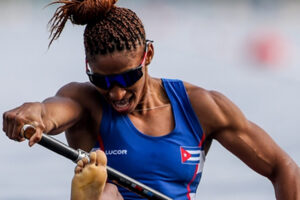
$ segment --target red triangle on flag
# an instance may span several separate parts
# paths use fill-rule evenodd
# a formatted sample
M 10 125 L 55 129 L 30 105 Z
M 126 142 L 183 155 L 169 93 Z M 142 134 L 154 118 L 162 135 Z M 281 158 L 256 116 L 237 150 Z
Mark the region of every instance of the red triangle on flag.
M 191 156 L 192 155 L 188 152 L 182 147 L 180 147 L 181 153 L 182 163 L 186 162 Z

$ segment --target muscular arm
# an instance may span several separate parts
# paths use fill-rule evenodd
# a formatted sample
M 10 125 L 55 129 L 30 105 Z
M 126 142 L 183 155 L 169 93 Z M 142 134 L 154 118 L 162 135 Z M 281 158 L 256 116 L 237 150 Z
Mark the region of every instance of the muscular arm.
M 295 200 L 300 199 L 300 170 L 296 164 L 268 135 L 265 131 L 253 123 L 247 120 L 238 108 L 224 96 L 216 92 L 209 92 L 202 89 L 191 88 L 190 95 L 191 102 L 203 126 L 208 138 L 216 139 L 219 142 L 227 149 L 239 158 L 251 168 L 260 174 L 268 178 L 274 185 L 276 196 L 278 200 Z
M 67 112 L 65 116 L 61 116 L 59 120 L 65 123 L 60 126 L 61 128 L 55 130 L 54 133 L 57 132 L 65 131 L 67 141 L 70 146 L 76 149 L 79 148 L 88 152 L 93 148 L 97 140 L 97 136 L 99 129 L 102 116 L 102 109 L 100 95 L 98 91 L 91 84 L 87 83 L 72 83 L 59 90 L 56 96 L 59 98 L 64 98 L 67 102 L 68 100 L 76 104 L 72 105 L 69 101 L 68 104 L 65 108 Z M 79 108 L 74 107 L 79 105 Z
M 96 135 L 98 130 L 101 118 L 101 106 L 98 93 L 90 84 L 86 83 L 71 83 L 61 88 L 57 93 L 56 96 L 45 100 L 43 103 L 45 106 L 47 115 L 50 126 L 46 126 L 50 128 L 49 134 L 57 134 L 65 130 L 67 140 L 69 145 L 75 149 L 79 148 L 86 151 L 90 151 L 95 144 L 96 139 Z
M 99 98 L 99 93 L 88 83 L 71 83 L 61 88 L 57 93 L 56 96 L 45 100 L 43 103 L 47 114 L 47 120 L 46 120 L 49 124 L 47 131 L 48 134 L 57 134 L 65 131 L 67 140 L 69 145 L 75 149 L 79 148 L 86 151 L 90 151 L 95 144 L 97 138 L 96 134 L 100 125 L 101 115 L 101 104 Z
M 300 177 L 299 168 L 287 154 L 277 146 L 271 138 L 263 130 L 253 123 L 249 121 L 246 125 L 245 130 L 235 128 L 216 132 L 213 137 L 218 141 L 226 148 L 238 157 L 250 167 L 257 172 L 266 177 L 273 183 L 275 190 L 277 199 L 287 200 L 291 199 L 300 199 L 299 193 L 300 189 Z
M 45 114 L 43 118 L 45 123 L 45 132 L 49 134 L 57 134 L 69 128 L 75 124 L 81 118 L 83 110 L 82 108 L 77 102 L 70 98 L 63 96 L 62 97 L 59 93 L 55 96 L 47 99 L 42 103 L 44 108 L 44 112 Z
M 9 138 L 17 140 L 20 140 L 20 132 L 24 124 L 31 124 L 35 126 L 37 131 L 31 138 L 29 142 L 30 146 L 39 141 L 43 132 L 50 134 L 57 134 L 69 128 L 75 124 L 82 117 L 83 113 L 83 107 L 76 100 L 76 85 L 74 82 L 73 84 L 69 84 L 61 88 L 55 96 L 49 98 L 42 102 L 26 103 L 21 106 L 9 111 L 5 112 L 3 115 L 3 129 L 6 133 Z

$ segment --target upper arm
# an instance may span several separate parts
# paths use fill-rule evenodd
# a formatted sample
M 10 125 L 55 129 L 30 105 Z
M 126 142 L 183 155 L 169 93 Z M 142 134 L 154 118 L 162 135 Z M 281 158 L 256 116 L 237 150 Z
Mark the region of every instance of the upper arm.
M 204 90 L 197 88 L 191 88 L 190 95 L 192 105 L 203 127 L 206 132 L 207 138 L 215 139 L 223 146 L 239 158 L 250 167 L 259 173 L 272 179 L 272 177 L 276 171 L 277 168 L 283 163 L 289 162 L 291 159 L 278 146 L 264 130 L 248 120 L 246 118 L 237 106 L 232 103 L 231 101 L 221 94 L 217 92 Z
M 59 90 L 56 95 L 57 98 L 62 98 L 66 103 L 64 107 L 64 112 L 62 117 L 68 120 L 68 123 L 63 126 L 66 136 L 69 145 L 74 148 L 79 148 L 86 151 L 90 151 L 93 146 L 95 145 L 95 141 L 97 141 L 97 135 L 99 130 L 100 124 L 102 117 L 102 106 L 99 92 L 92 86 L 88 83 L 70 83 Z
M 216 125 L 215 129 L 212 133 L 212 137 L 222 144 L 223 146 L 238 157 L 250 167 L 259 173 L 271 179 L 275 172 L 277 167 L 289 159 L 289 158 L 265 131 L 254 123 L 246 119 L 246 118 L 242 113 L 237 106 L 224 96 L 216 92 L 212 92 L 212 97 L 215 101 L 217 106 L 216 110 L 223 118 L 222 122 L 217 124 Z
M 76 83 L 70 83 L 60 88 L 55 96 L 47 99 L 43 101 L 44 109 L 44 121 L 47 123 L 46 126 L 50 134 L 56 134 L 61 132 L 67 129 L 72 126 L 82 118 L 83 113 L 84 109 L 78 100 L 78 92 L 77 92 L 79 85 Z

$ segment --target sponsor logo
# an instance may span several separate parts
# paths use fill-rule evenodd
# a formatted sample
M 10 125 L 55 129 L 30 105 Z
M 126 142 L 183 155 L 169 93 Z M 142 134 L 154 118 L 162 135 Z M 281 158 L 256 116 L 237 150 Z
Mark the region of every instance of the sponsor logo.
M 105 150 L 105 154 L 108 155 L 127 155 L 127 150 Z

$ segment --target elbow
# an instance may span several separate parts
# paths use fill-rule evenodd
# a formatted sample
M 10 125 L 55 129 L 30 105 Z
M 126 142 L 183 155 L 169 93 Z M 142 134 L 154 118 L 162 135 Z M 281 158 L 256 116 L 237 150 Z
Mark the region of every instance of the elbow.
M 275 193 L 276 199 L 300 199 L 300 170 L 296 163 L 292 160 L 289 162 L 283 163 L 274 168 L 274 170 L 272 174 L 268 177 L 271 181 L 275 190 Z
M 274 165 L 271 171 L 266 177 L 275 185 L 283 181 L 283 180 L 287 180 L 290 182 L 294 182 L 298 184 L 299 184 L 300 180 L 300 169 L 296 163 L 290 158 L 286 159 L 283 159 L 285 160 L 279 162 Z

